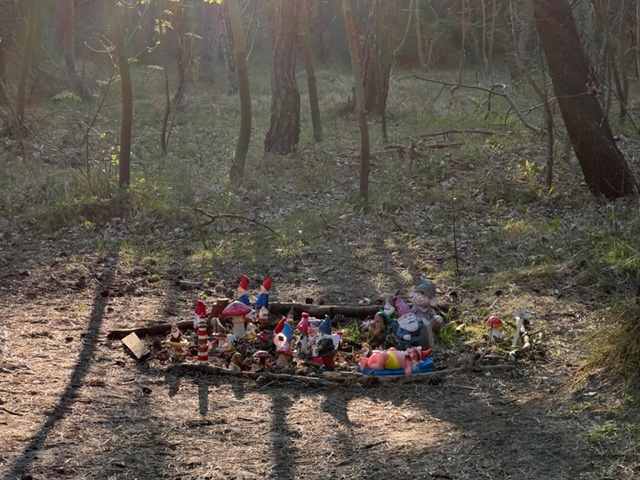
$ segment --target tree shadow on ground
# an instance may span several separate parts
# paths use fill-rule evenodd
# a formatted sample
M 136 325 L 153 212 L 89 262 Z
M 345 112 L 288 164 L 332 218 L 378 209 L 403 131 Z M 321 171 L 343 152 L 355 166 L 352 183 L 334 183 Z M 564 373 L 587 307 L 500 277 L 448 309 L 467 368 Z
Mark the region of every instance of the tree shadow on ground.
M 120 244 L 116 243 L 111 247 L 105 261 L 100 281 L 95 293 L 88 324 L 83 336 L 83 345 L 70 378 L 57 403 L 46 416 L 46 421 L 33 436 L 22 452 L 9 469 L 8 478 L 16 478 L 29 471 L 33 463 L 37 458 L 40 451 L 45 445 L 49 436 L 60 420 L 70 413 L 73 405 L 76 401 L 77 390 L 81 385 L 91 366 L 91 359 L 95 352 L 98 344 L 98 339 L 104 316 L 109 296 L 109 287 L 113 282 L 118 261 Z

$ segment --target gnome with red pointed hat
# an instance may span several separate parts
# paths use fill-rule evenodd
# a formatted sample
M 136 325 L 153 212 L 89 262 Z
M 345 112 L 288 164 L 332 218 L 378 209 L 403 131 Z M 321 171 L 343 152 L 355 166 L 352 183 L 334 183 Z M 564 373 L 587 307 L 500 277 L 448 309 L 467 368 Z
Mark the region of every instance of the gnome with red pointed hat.
M 248 279 L 246 275 L 242 275 L 236 293 L 236 299 L 241 302 L 248 306 L 251 306 L 249 297 L 247 292 L 248 284 Z
M 271 287 L 272 281 L 272 277 L 270 274 L 263 283 L 261 287 L 257 298 L 255 302 L 255 309 L 257 312 L 257 317 L 259 322 L 265 324 L 268 320 L 269 298 L 269 294 Z

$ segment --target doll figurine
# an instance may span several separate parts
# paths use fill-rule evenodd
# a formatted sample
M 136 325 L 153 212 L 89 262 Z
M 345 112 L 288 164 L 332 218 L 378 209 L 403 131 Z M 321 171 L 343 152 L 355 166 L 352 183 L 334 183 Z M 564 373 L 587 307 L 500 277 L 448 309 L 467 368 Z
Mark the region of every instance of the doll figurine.
M 405 351 L 398 350 L 393 347 L 387 350 L 380 350 L 374 351 L 371 355 L 367 357 L 365 352 L 360 362 L 359 367 L 360 371 L 364 372 L 368 370 L 374 371 L 391 370 L 403 370 L 405 375 L 409 375 L 413 373 L 414 369 L 422 359 L 420 349 L 411 347 Z
M 438 315 L 434 309 L 437 305 L 436 294 L 436 287 L 434 283 L 425 277 L 421 276 L 419 285 L 414 288 L 411 293 L 411 297 L 413 304 L 411 310 L 416 316 L 421 325 L 420 334 L 420 345 L 424 348 L 433 348 L 434 344 L 434 332 L 437 332 L 441 327 L 443 320 L 442 316 Z
M 335 365 L 335 356 L 337 352 L 332 333 L 330 317 L 327 315 L 318 328 L 318 334 L 315 340 L 315 343 L 312 349 L 312 356 L 320 358 L 325 369 L 329 370 L 333 370 Z
M 389 296 L 385 302 L 384 308 L 375 314 L 374 319 L 367 326 L 365 338 L 365 342 L 373 347 L 377 347 L 380 345 L 384 344 L 389 324 L 395 319 L 397 318 L 396 307 L 396 301 L 394 296 Z
M 396 307 L 399 317 L 391 323 L 391 327 L 395 334 L 396 338 L 392 338 L 391 345 L 405 349 L 413 345 L 417 345 L 421 343 L 421 336 L 420 338 L 422 324 L 416 315 L 401 297 L 398 295 L 396 299 Z

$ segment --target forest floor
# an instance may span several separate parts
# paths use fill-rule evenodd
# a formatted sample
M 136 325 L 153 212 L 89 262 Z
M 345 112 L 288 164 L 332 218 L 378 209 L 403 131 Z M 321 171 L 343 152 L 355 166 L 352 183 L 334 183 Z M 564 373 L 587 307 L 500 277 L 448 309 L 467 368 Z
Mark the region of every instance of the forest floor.
M 161 104 L 150 94 L 139 98 L 132 206 L 125 216 L 76 189 L 87 185 L 84 166 L 63 164 L 70 160 L 45 143 L 29 146 L 40 156 L 26 163 L 8 149 L 0 181 L 3 189 L 0 224 L 0 479 L 73 479 L 402 479 L 634 479 L 640 477 L 640 438 L 637 390 L 620 375 L 620 364 L 599 354 L 625 336 L 619 329 L 632 316 L 636 297 L 640 223 L 634 201 L 600 203 L 588 192 L 575 157 L 558 155 L 552 189 L 544 185 L 545 142 L 510 117 L 510 106 L 487 114 L 485 92 L 427 92 L 425 83 L 405 78 L 392 83 L 389 126 L 395 147 L 384 148 L 374 121 L 369 209 L 366 213 L 357 199 L 359 171 L 357 127 L 352 117 L 328 116 L 323 144 L 301 139 L 297 156 L 263 156 L 261 142 L 255 140 L 244 189 L 234 190 L 224 180 L 236 141 L 237 99 L 223 95 L 186 98 L 168 160 L 162 161 L 148 138 L 156 138 Z M 242 274 L 249 276 L 252 296 L 269 273 L 274 278 L 270 302 L 346 306 L 377 306 L 395 290 L 405 294 L 424 274 L 435 281 L 444 318 L 461 329 L 438 341 L 432 357 L 436 374 L 342 382 L 331 380 L 293 360 L 287 369 L 253 377 L 178 366 L 198 363 L 193 355 L 180 362 L 160 353 L 163 335 L 140 337 L 152 354 L 138 361 L 111 331 L 191 320 L 199 297 L 210 307 L 217 297 L 232 297 Z M 516 312 L 525 305 L 533 315 L 529 322 L 531 348 L 509 359 Z M 332 72 L 324 72 L 324 110 L 343 104 L 351 93 L 351 81 L 335 82 Z M 485 320 L 496 313 L 506 322 L 504 344 L 488 344 Z M 251 97 L 263 113 L 255 133 L 267 131 L 271 90 L 265 86 Z M 64 138 L 67 126 L 81 123 L 56 118 L 46 125 L 46 138 Z M 102 121 L 98 143 L 117 138 L 119 111 L 114 107 L 112 124 Z M 636 140 L 618 140 L 637 175 L 640 150 Z M 341 350 L 339 370 L 354 375 L 356 348 Z M 92 170 L 93 189 L 113 167 L 109 155 Z M 349 326 L 353 319 L 333 318 L 337 329 Z M 412 141 L 418 146 L 417 158 L 406 156 Z
M 183 263 L 185 251 L 179 232 L 164 232 L 177 251 L 166 271 L 151 256 L 135 258 L 114 235 L 102 252 L 91 252 L 95 234 L 79 228 L 15 246 L 6 252 L 11 265 L 0 278 L 3 359 L 0 370 L 0 478 L 12 479 L 112 478 L 117 479 L 235 479 L 354 478 L 513 479 L 638 478 L 640 467 L 636 451 L 610 421 L 622 399 L 611 384 L 605 386 L 578 372 L 586 357 L 575 344 L 592 322 L 589 307 L 549 291 L 529 291 L 529 309 L 535 312 L 530 331 L 537 340 L 532 349 L 512 363 L 503 349 L 487 345 L 437 347 L 433 357 L 438 375 L 403 383 L 394 381 L 364 384 L 299 382 L 284 378 L 247 378 L 176 369 L 173 361 L 152 356 L 138 361 L 119 340 L 106 338 L 111 330 L 190 319 L 198 292 L 203 290 L 216 295 L 234 292 L 235 270 L 230 281 L 204 284 Z M 284 268 L 272 271 L 276 293 L 272 300 L 303 301 L 317 294 L 312 283 L 308 290 L 292 281 L 294 276 Z M 326 289 L 359 298 L 352 279 Z M 153 349 L 154 338 L 141 337 Z M 450 291 L 441 293 L 443 298 L 453 298 Z M 338 300 L 329 293 L 324 301 Z

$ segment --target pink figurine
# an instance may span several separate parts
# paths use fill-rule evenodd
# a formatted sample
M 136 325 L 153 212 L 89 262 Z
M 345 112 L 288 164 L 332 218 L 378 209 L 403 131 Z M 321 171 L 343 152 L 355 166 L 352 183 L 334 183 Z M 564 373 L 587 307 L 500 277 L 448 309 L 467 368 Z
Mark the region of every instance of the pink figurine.
M 405 351 L 399 351 L 392 347 L 386 351 L 382 350 L 375 351 L 368 357 L 363 356 L 360 362 L 360 371 L 364 372 L 366 369 L 375 370 L 396 370 L 400 369 L 404 371 L 405 375 L 410 375 L 415 367 L 422 359 L 420 349 L 411 347 Z

